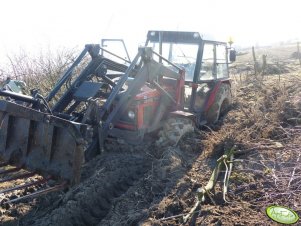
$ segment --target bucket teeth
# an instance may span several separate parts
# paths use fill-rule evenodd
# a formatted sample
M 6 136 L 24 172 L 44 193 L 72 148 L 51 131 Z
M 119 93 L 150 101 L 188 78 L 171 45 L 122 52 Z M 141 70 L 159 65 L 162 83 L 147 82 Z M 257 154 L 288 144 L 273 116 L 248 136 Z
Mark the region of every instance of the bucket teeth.
M 1 163 L 0 164 L 0 168 L 3 167 L 10 165 L 8 164 L 10 163 L 3 162 Z
M 25 179 L 33 176 L 36 174 L 33 172 L 29 172 L 25 173 L 18 175 L 10 177 L 5 179 L 1 179 L 0 182 L 1 183 L 12 181 L 20 179 Z
M 35 198 L 53 191 L 58 191 L 63 189 L 67 187 L 68 183 L 66 180 L 59 184 L 53 185 L 55 186 L 50 186 L 50 182 L 52 178 L 50 175 L 46 178 L 37 177 L 35 172 L 24 171 L 20 167 L 12 168 L 7 170 L 3 169 L 0 173 L 1 177 L 0 179 L 0 183 L 4 183 L 21 179 L 24 181 L 13 187 L 5 188 L 0 191 L 0 193 L 2 200 L 0 198 L 0 204 L 5 205 L 21 201 L 30 199 L 31 198 Z M 28 194 L 6 201 L 8 199 L 4 198 L 3 194 L 10 193 L 20 190 L 25 189 L 36 186 L 41 186 L 39 185 L 43 185 L 44 189 L 42 189 L 35 191 L 32 193 Z M 0 163 L 0 167 L 10 166 L 5 163 Z M 31 177 L 30 182 L 24 182 Z
M 4 170 L 0 171 L 0 175 L 3 175 L 11 173 L 20 171 L 22 169 L 19 167 L 15 167 L 17 168 L 7 169 L 9 170 Z
M 25 200 L 34 198 L 38 197 L 42 195 L 44 195 L 51 192 L 62 190 L 67 187 L 67 183 L 66 182 L 62 182 L 62 183 L 51 187 L 36 191 L 36 192 L 26 195 L 13 199 L 7 201 L 2 203 L 2 205 L 10 204 Z
M 10 188 L 4 189 L 0 191 L 0 194 L 3 194 L 18 190 L 25 189 L 33 186 L 40 185 L 41 185 L 47 182 L 49 180 L 45 179 L 40 179 L 42 180 L 39 180 L 27 183 L 20 185 Z

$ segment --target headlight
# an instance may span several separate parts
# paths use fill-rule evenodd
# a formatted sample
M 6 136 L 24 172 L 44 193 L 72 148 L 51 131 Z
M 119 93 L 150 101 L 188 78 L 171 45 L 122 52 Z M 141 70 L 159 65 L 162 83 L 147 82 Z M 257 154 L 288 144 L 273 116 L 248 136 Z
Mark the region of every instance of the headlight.
M 128 110 L 128 116 L 130 119 L 134 119 L 135 117 L 135 113 L 134 112 L 130 110 L 129 112 Z

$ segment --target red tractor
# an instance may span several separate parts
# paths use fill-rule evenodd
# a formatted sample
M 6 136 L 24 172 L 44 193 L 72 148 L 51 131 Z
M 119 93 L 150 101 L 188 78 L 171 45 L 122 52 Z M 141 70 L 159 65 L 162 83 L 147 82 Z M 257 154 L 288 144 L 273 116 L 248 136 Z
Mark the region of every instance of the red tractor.
M 0 154 L 1 166 L 9 164 L 32 171 L 39 172 L 43 175 L 50 175 L 54 178 L 63 179 L 72 184 L 79 182 L 81 166 L 84 161 L 84 155 L 88 161 L 104 148 L 104 144 L 108 137 L 120 138 L 127 142 L 137 144 L 141 143 L 146 135 L 158 131 L 160 136 L 158 144 L 169 142 L 176 144 L 182 135 L 205 123 L 215 123 L 231 102 L 231 93 L 228 68 L 228 59 L 235 61 L 235 51 L 228 48 L 226 43 L 203 40 L 198 32 L 158 31 L 148 31 L 146 45 L 140 48 L 138 53 L 132 61 L 122 58 L 99 45 L 87 45 L 83 51 L 60 79 L 50 93 L 45 98 L 36 90 L 32 90 L 32 96 L 28 96 L 6 90 L 0 90 L 0 96 L 7 98 L 0 101 Z
M 198 126 L 208 123 L 215 123 L 231 103 L 231 87 L 228 68 L 228 55 L 231 61 L 235 61 L 235 51 L 228 48 L 226 43 L 220 42 L 203 40 L 198 32 L 152 31 L 148 31 L 147 40 L 145 46 L 150 47 L 157 53 L 152 55 L 162 65 L 169 69 L 179 73 L 174 77 L 161 76 L 151 87 L 147 85 L 143 85 L 140 91 L 136 96 L 127 110 L 109 132 L 110 135 L 122 138 L 127 141 L 142 142 L 144 135 L 159 129 L 164 123 L 169 125 L 177 120 L 177 124 L 184 124 L 179 127 L 184 128 L 185 123 L 191 124 L 190 119 Z M 173 130 L 169 129 L 168 133 L 172 136 Z M 181 129 L 180 134 L 183 134 L 186 130 Z M 179 116 L 179 120 L 174 118 Z M 176 134 L 180 131 L 174 131 Z

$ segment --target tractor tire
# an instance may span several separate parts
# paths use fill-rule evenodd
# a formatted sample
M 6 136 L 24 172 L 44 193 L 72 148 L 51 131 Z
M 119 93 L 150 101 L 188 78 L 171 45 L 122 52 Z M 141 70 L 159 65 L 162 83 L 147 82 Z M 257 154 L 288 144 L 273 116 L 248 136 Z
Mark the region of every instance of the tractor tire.
M 159 146 L 164 146 L 169 145 L 176 146 L 181 138 L 186 134 L 194 131 L 194 123 L 191 119 L 180 117 L 173 117 L 168 119 L 167 119 L 158 135 L 159 135 L 159 139 L 156 141 L 156 145 Z
M 205 116 L 207 123 L 212 124 L 216 123 L 219 119 L 221 115 L 225 114 L 228 109 L 230 106 L 232 100 L 231 89 L 230 85 L 226 83 L 222 83 L 218 91 L 217 92 L 213 103 L 205 113 Z

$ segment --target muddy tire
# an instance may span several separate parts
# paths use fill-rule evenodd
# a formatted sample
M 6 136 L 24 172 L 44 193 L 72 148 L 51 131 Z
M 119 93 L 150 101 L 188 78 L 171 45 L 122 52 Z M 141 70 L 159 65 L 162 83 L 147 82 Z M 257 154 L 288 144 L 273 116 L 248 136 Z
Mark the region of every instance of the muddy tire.
M 205 114 L 205 116 L 207 123 L 212 124 L 217 122 L 221 115 L 223 115 L 227 111 L 230 106 L 232 99 L 230 84 L 222 83 L 218 91 L 217 92 L 215 99 L 213 103 Z
M 159 138 L 156 142 L 156 146 L 174 145 L 174 146 L 178 144 L 179 140 L 186 134 L 194 131 L 194 125 L 193 121 L 187 118 L 175 117 L 169 119 L 164 123 L 163 127 L 159 133 Z

